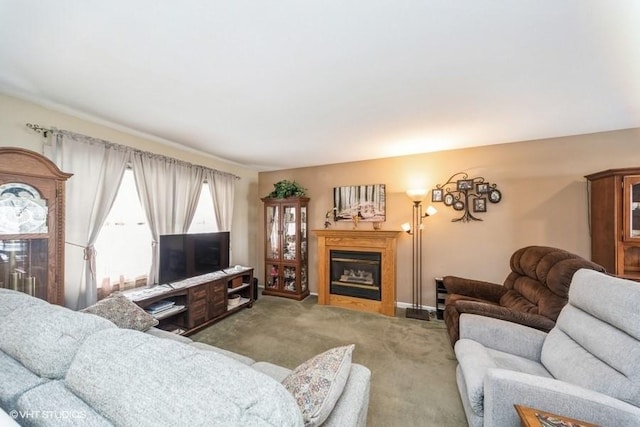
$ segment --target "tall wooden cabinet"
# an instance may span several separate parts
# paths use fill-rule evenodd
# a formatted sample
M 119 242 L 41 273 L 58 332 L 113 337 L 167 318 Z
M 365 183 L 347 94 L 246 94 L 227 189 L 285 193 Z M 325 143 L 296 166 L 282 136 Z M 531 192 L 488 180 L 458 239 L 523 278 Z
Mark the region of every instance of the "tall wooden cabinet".
M 308 275 L 308 225 L 307 218 L 309 198 L 301 197 L 292 197 L 283 199 L 263 198 L 264 206 L 265 230 L 265 285 L 263 295 L 273 295 L 301 300 L 309 296 Z
M 63 172 L 50 160 L 35 152 L 18 148 L 0 147 L 0 287 L 21 291 L 55 304 L 64 305 L 64 264 L 65 182 L 72 175 Z
M 640 281 L 640 168 L 627 168 L 623 169 L 611 169 L 585 176 L 589 182 L 591 243 L 591 257 L 593 261 L 605 267 L 608 272 L 629 279 Z

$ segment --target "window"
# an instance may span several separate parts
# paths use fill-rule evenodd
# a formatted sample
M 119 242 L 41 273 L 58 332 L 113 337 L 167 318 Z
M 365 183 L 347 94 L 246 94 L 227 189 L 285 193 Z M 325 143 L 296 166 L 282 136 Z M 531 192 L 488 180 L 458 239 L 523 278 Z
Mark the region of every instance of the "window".
M 206 181 L 202 186 L 198 204 L 191 224 L 188 233 L 201 233 L 219 231 L 215 223 L 215 216 L 213 206 L 213 202 L 209 188 L 209 184 Z
M 96 242 L 96 275 L 98 287 L 98 299 L 104 298 L 114 291 L 127 289 L 146 285 L 152 257 L 152 237 L 143 208 L 138 197 L 133 171 L 127 168 L 124 175 L 114 203 Z M 201 233 L 217 231 L 214 219 L 213 203 L 208 184 L 204 183 L 202 187 L 198 205 L 188 233 Z
M 127 169 L 124 174 L 114 203 L 96 242 L 96 276 L 98 288 L 98 299 L 109 295 L 112 291 L 121 290 L 146 285 L 148 275 L 151 263 L 152 249 L 151 244 L 152 238 L 143 208 L 139 199 L 132 170 Z

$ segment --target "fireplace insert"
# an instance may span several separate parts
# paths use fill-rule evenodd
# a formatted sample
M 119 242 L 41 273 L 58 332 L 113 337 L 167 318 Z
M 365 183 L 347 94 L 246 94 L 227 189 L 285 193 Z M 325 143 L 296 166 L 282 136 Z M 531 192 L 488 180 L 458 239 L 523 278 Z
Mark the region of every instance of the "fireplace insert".
M 330 293 L 336 295 L 341 295 L 380 301 L 381 299 L 381 253 L 375 252 L 332 250 L 330 252 Z

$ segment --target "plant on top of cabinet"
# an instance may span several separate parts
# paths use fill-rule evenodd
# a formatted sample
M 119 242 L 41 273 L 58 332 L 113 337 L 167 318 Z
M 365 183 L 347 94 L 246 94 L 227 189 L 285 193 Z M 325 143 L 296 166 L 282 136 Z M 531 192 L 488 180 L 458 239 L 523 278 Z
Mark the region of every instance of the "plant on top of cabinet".
M 274 190 L 266 197 L 273 198 L 277 198 L 302 197 L 305 195 L 306 189 L 296 182 L 288 180 L 282 180 L 274 184 Z

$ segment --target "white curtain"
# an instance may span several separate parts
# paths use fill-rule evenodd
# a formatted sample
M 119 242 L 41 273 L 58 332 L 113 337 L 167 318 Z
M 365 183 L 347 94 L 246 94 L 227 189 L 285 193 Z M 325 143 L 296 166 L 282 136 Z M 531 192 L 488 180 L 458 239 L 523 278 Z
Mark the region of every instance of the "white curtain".
M 95 254 L 94 245 L 116 197 L 125 169 L 129 163 L 133 166 L 137 189 L 152 233 L 152 264 L 147 284 L 153 284 L 157 281 L 158 259 L 158 239 L 161 234 L 186 233 L 193 219 L 204 179 L 207 179 L 214 204 L 215 218 L 219 230 L 229 231 L 231 227 L 236 176 L 134 149 L 76 133 L 54 129 L 50 134 L 53 140 L 47 154 L 63 171 L 73 173 L 66 186 L 65 299 L 65 305 L 73 309 L 80 309 L 92 304 L 97 300 L 97 286 L 95 274 Z
M 189 166 L 182 164 L 176 166 L 176 178 L 177 182 L 176 189 L 176 199 L 178 203 L 177 212 L 177 226 L 182 226 L 180 233 L 187 233 L 192 222 L 197 208 L 204 180 L 204 168 Z
M 66 218 L 65 229 L 66 235 L 65 256 L 65 306 L 77 310 L 97 302 L 97 287 L 95 273 L 95 255 L 94 244 L 116 196 L 121 179 L 130 156 L 130 152 L 121 148 L 107 145 L 102 141 L 80 135 L 55 131 L 52 156 L 54 162 L 63 170 L 74 174 L 66 183 Z
M 185 233 L 188 229 L 193 217 L 197 204 L 203 180 L 203 169 L 161 156 L 156 156 L 137 152 L 132 155 L 132 162 L 138 193 L 148 221 L 152 235 L 152 262 L 147 284 L 156 284 L 158 276 L 159 252 L 158 242 L 160 235 L 166 234 Z
M 216 225 L 218 230 L 223 231 L 231 231 L 233 211 L 235 188 L 235 183 L 236 177 L 232 175 L 218 172 L 208 169 L 205 173 L 205 178 L 209 184 L 211 195 L 213 201 Z

